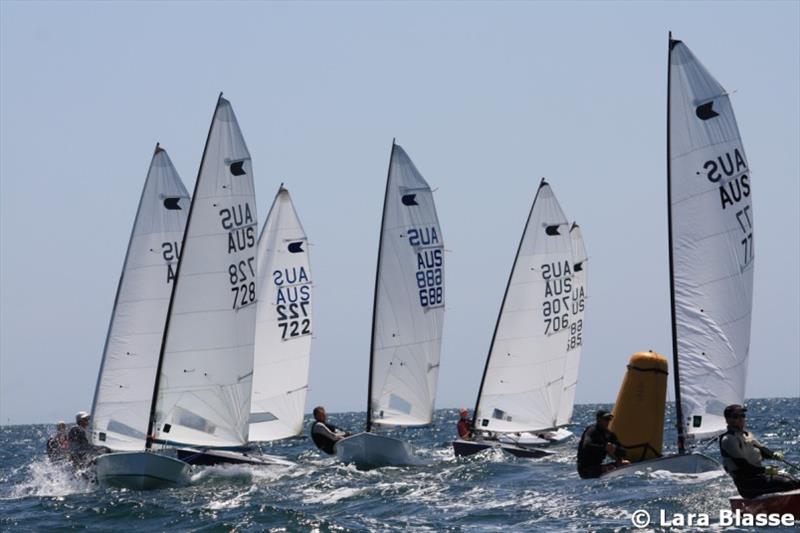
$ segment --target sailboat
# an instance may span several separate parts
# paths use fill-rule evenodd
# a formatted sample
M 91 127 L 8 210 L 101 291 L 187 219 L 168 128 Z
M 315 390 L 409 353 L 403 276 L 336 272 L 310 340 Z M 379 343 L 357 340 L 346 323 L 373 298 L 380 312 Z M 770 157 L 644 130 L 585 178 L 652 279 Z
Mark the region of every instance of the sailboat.
M 302 432 L 303 420 L 308 381 L 312 328 L 312 285 L 307 238 L 288 191 L 281 185 L 270 210 L 259 239 L 258 273 L 259 277 L 256 319 L 254 368 L 249 432 L 251 441 L 273 441 L 297 435 Z
M 409 443 L 372 432 L 376 428 L 425 426 L 432 422 L 438 374 L 444 313 L 444 244 L 431 189 L 404 150 L 393 141 L 386 187 L 379 245 L 374 300 L 370 357 L 366 431 L 340 440 L 335 446 L 336 455 L 342 461 L 355 464 L 361 468 L 423 464 Z
M 498 441 L 528 447 L 546 447 L 567 442 L 574 434 L 565 428 L 571 424 L 582 349 L 584 316 L 587 297 L 586 285 L 588 260 L 580 226 L 573 222 L 570 231 L 573 258 L 571 292 L 569 303 L 570 312 L 569 323 L 569 333 L 567 338 L 563 380 L 555 431 L 526 432 L 519 435 L 499 434 Z
M 136 488 L 148 488 L 179 483 L 186 471 L 186 463 L 165 453 L 157 453 L 156 447 L 192 447 L 201 451 L 242 449 L 248 441 L 256 302 L 257 218 L 251 160 L 231 105 L 220 93 L 210 128 L 189 210 L 165 325 L 152 392 L 144 450 L 105 454 L 97 458 L 97 474 L 101 481 Z
M 629 471 L 647 468 L 683 473 L 697 473 L 721 469 L 719 463 L 708 456 L 687 449 L 687 444 L 714 437 L 727 430 L 722 410 L 729 404 L 743 404 L 750 342 L 754 260 L 753 239 L 753 216 L 750 171 L 728 93 L 711 75 L 682 41 L 673 39 L 669 34 L 667 167 L 673 363 L 678 454 L 642 461 L 611 472 L 605 476 L 622 475 Z
M 577 379 L 578 356 L 582 338 L 578 330 L 578 320 L 581 330 L 585 300 L 581 298 L 583 284 L 574 286 L 576 269 L 582 273 L 585 260 L 585 252 L 579 264 L 574 261 L 571 228 L 549 184 L 543 178 L 536 192 L 511 271 L 491 342 L 473 416 L 474 440 L 457 439 L 452 443 L 457 456 L 469 455 L 493 447 L 498 447 L 518 457 L 543 457 L 550 452 L 531 446 L 531 441 L 519 442 L 521 437 L 559 428 L 569 422 L 574 396 L 571 392 Z M 564 383 L 567 373 L 571 383 Z M 570 402 L 569 406 L 562 406 L 562 402 Z
M 110 320 L 92 406 L 90 438 L 94 446 L 102 446 L 114 451 L 141 451 L 145 449 L 150 406 L 165 322 L 188 211 L 189 195 L 166 151 L 157 144 L 150 165 L 140 199 L 127 250 Z M 184 463 L 167 461 L 168 468 L 172 468 L 177 477 L 186 467 Z M 151 482 L 147 479 L 141 479 L 143 486 Z

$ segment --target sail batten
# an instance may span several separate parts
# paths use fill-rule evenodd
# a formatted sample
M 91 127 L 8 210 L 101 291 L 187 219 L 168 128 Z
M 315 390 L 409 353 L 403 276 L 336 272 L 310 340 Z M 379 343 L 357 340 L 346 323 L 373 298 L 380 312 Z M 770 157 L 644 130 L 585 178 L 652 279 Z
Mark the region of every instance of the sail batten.
M 313 285 L 310 268 L 307 238 L 288 191 L 280 187 L 264 224 L 259 240 L 258 270 L 259 274 L 259 290 L 257 302 L 253 381 L 250 422 L 250 439 L 254 441 L 272 441 L 300 434 L 302 427 L 308 380 L 312 330 Z
M 564 377 L 570 368 L 572 382 L 577 378 L 577 356 L 568 362 L 567 356 L 571 330 L 577 328 L 577 320 L 582 320 L 582 299 L 580 311 L 576 300 L 573 245 L 568 222 L 549 184 L 542 180 L 535 197 L 521 238 L 499 314 L 490 348 L 474 415 L 476 430 L 496 432 L 517 432 L 545 430 L 566 424 L 571 415 L 574 390 L 564 385 Z
M 376 281 L 370 368 L 368 430 L 372 424 L 387 426 L 420 426 L 432 422 L 438 375 L 444 308 L 444 244 L 431 189 L 400 145 L 393 144 L 386 188 Z
M 153 439 L 206 447 L 242 446 L 248 442 L 257 285 L 256 242 L 257 214 L 250 156 L 230 103 L 220 95 L 211 125 L 192 200 L 177 277 L 168 314 L 152 417 Z
M 681 434 L 701 439 L 722 432 L 726 426 L 722 413 L 726 404 L 743 403 L 750 341 L 754 255 L 753 234 L 753 217 L 750 170 L 728 94 L 683 42 L 672 40 L 670 45 L 668 120 L 668 174 L 670 213 L 672 309 L 678 411 Z
M 93 403 L 91 437 L 93 444 L 105 446 L 113 450 L 128 451 L 144 449 L 152 392 L 166 315 L 189 205 L 189 195 L 165 150 L 157 146 L 148 171 L 133 226 L 110 322 Z

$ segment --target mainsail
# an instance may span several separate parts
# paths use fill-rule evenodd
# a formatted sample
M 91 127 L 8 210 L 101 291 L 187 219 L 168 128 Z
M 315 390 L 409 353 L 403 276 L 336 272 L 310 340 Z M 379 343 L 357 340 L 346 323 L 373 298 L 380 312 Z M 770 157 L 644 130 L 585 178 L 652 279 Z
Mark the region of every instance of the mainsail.
M 156 441 L 208 447 L 232 447 L 244 445 L 248 440 L 257 290 L 257 219 L 251 159 L 230 103 L 220 95 L 210 129 L 193 196 L 166 327 L 151 424 Z
M 569 303 L 569 332 L 567 337 L 566 354 L 564 365 L 563 390 L 559 405 L 557 420 L 557 426 L 567 425 L 571 423 L 578 377 L 580 358 L 582 350 L 584 333 L 584 317 L 587 298 L 587 256 L 581 229 L 577 224 L 573 223 L 570 233 L 572 248 L 572 282 L 571 295 Z
M 515 432 L 534 431 L 557 427 L 564 386 L 565 361 L 572 320 L 573 258 L 569 224 L 549 185 L 543 179 L 536 195 L 523 233 L 504 297 L 490 349 L 474 415 L 477 430 L 497 432 Z
M 302 430 L 309 369 L 312 327 L 312 284 L 306 235 L 296 212 L 288 191 L 281 186 L 276 196 L 265 223 L 258 244 L 258 287 L 253 378 L 250 423 L 250 440 L 255 441 L 267 441 L 280 439 L 299 434 Z
M 93 403 L 91 439 L 93 443 L 117 450 L 144 450 L 154 383 L 166 316 L 189 206 L 189 195 L 165 150 L 157 145 L 146 178 L 129 242 L 110 322 Z
M 400 145 L 393 144 L 386 189 L 376 279 L 371 354 L 367 430 L 374 424 L 397 426 L 415 426 L 429 424 L 432 420 L 438 373 L 444 312 L 444 245 L 431 189 Z
M 670 39 L 668 115 L 668 175 L 671 287 L 677 409 L 681 433 L 698 438 L 723 432 L 726 426 L 722 413 L 726 404 L 743 403 L 750 341 L 754 254 L 753 241 L 753 216 L 750 171 L 728 94 L 682 42 Z

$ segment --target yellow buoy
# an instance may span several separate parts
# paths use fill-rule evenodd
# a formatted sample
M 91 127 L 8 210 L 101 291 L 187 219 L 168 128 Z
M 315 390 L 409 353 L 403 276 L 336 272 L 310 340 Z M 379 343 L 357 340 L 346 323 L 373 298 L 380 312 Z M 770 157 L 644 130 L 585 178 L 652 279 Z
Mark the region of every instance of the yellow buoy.
M 627 457 L 632 463 L 660 456 L 662 448 L 667 386 L 668 367 L 667 358 L 654 352 L 640 352 L 632 355 L 617 397 L 613 412 L 614 417 L 609 428 L 615 433 L 628 452 Z

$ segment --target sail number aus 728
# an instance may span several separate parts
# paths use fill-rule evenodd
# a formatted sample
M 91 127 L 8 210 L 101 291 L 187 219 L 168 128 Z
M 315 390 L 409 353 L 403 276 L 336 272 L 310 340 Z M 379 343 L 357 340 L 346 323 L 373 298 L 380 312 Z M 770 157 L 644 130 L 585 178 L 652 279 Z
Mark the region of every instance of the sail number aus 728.
M 236 254 L 227 271 L 233 295 L 232 309 L 237 309 L 255 302 L 256 296 L 255 256 L 241 258 L 240 253 L 255 248 L 255 231 L 254 227 L 256 220 L 248 203 L 234 205 L 230 208 L 224 208 L 219 211 L 220 223 L 223 229 L 227 231 L 228 238 L 227 251 L 229 255 Z

